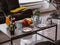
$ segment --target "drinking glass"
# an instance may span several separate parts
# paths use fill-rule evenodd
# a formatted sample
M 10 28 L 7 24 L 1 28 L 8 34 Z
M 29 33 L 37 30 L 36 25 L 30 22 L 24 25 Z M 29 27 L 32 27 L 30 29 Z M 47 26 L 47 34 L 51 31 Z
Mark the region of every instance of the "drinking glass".
M 34 15 L 30 18 L 32 18 L 33 25 L 36 26 L 37 22 L 36 23 L 37 16 Z
M 21 22 L 17 21 L 16 25 L 18 30 L 22 30 L 22 26 Z

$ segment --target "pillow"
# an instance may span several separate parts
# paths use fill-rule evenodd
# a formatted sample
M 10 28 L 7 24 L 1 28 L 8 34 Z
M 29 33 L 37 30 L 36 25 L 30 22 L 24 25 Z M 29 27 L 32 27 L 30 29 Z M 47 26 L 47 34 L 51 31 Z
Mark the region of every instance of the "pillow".
M 13 13 L 14 13 L 18 12 L 27 8 L 27 6 L 21 6 L 15 9 L 9 11 Z

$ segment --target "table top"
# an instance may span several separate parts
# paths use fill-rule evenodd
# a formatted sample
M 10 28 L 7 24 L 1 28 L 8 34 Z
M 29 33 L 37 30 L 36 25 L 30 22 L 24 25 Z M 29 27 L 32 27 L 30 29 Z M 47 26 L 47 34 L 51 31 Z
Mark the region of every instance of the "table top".
M 1 26 L 0 31 L 2 31 L 4 33 L 10 38 L 20 35 L 26 35 L 28 33 L 23 33 L 22 30 L 17 30 L 16 28 L 15 33 L 15 35 L 10 35 L 10 34 L 9 30 L 5 29 L 7 28 L 7 25 L 5 24 L 0 24 L 0 28 Z M 35 26 L 34 30 L 38 30 L 40 28 L 36 28 Z
M 58 24 L 54 24 L 48 25 L 45 27 L 39 27 L 41 28 L 36 27 L 32 28 L 32 31 L 31 32 L 27 32 L 27 33 L 22 32 L 22 30 L 17 30 L 16 28 L 15 33 L 15 35 L 10 35 L 10 33 L 7 29 L 6 30 L 7 26 L 6 24 L 0 24 L 0 28 L 1 26 L 0 31 L 1 31 L 5 34 L 10 38 L 21 36 L 21 37 L 27 35 L 28 35 L 33 32 L 33 33 L 39 31 L 50 28 L 56 26 Z
M 7 26 L 6 24 L 0 24 L 0 28 L 1 26 L 0 31 L 9 39 L 1 41 L 0 43 L 4 43 L 10 41 L 10 39 L 14 40 L 19 38 L 23 38 L 23 37 L 35 34 L 39 31 L 41 31 L 45 29 L 51 28 L 56 26 L 58 25 L 54 23 L 52 24 L 47 25 L 44 27 L 38 27 L 40 28 L 36 27 L 32 28 L 32 31 L 24 33 L 24 32 L 21 31 L 23 30 L 17 30 L 16 28 L 15 33 L 14 35 L 10 35 L 10 33 L 7 29 L 6 30 Z

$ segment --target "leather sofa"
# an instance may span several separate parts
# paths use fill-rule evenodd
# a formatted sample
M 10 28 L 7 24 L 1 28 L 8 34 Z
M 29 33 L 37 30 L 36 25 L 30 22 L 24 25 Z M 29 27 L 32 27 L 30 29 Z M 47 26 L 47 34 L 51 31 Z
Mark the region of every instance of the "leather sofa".
M 0 0 L 0 9 L 3 11 L 0 11 L 0 24 L 3 23 L 5 23 L 5 16 L 10 15 L 11 15 L 11 16 L 16 18 L 16 20 L 20 20 L 27 17 L 31 17 L 33 14 L 31 9 L 22 10 L 16 13 L 11 13 L 10 10 L 13 9 L 20 7 L 20 4 L 19 6 L 18 0 Z
M 33 14 L 32 15 L 32 10 L 30 9 L 27 10 L 19 12 L 21 13 L 9 14 L 13 17 L 16 18 L 16 21 L 19 20 L 26 18 L 30 18 Z M 6 18 L 3 12 L 0 12 L 0 24 L 5 23 L 5 18 Z M 6 16 L 7 16 L 7 15 L 6 14 Z

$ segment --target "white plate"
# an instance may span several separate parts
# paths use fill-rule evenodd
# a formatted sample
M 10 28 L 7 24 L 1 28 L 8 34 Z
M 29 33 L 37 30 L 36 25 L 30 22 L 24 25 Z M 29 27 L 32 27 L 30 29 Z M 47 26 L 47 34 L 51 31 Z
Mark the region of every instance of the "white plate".
M 28 32 L 32 31 L 32 28 L 28 27 L 24 27 L 22 31 L 24 32 Z
M 44 24 L 38 24 L 37 27 L 46 27 L 48 25 Z

